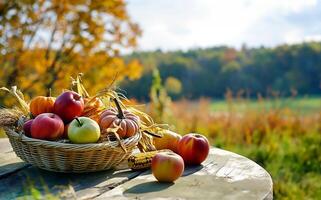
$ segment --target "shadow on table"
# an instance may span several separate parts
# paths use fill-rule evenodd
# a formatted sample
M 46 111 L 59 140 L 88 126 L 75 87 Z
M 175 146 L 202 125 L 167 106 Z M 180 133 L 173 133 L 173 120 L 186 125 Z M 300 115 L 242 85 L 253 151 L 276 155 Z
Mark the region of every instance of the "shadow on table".
M 21 170 L 17 170 L 10 174 L 1 178 L 0 191 L 0 199 L 14 199 L 18 197 L 23 196 L 29 193 L 30 188 L 37 189 L 40 193 L 46 192 L 47 188 L 49 188 L 51 193 L 54 194 L 58 193 L 67 189 L 71 186 L 75 192 L 85 189 L 93 187 L 104 182 L 108 179 L 112 177 L 122 178 L 122 177 L 131 179 L 132 178 L 139 175 L 139 173 L 134 173 L 129 170 L 119 171 L 109 170 L 98 172 L 76 174 L 70 173 L 62 173 L 52 172 L 44 170 L 28 165 Z M 9 166 L 4 167 L 11 167 L 11 165 L 7 165 Z M 107 189 L 110 189 L 107 184 Z
M 26 162 L 19 162 L 15 163 L 10 163 L 6 165 L 1 166 L 0 171 L 0 178 L 4 178 L 11 175 L 11 174 L 28 167 L 31 165 L 29 164 L 24 163 Z
M 122 178 L 127 178 L 131 179 L 132 177 L 130 176 L 134 176 L 138 175 L 133 173 L 129 170 L 119 171 L 117 171 L 113 169 L 103 171 L 84 173 L 66 173 L 52 172 L 41 169 L 36 169 L 37 176 L 45 179 L 47 183 L 54 186 L 55 185 L 72 185 L 75 191 L 78 191 L 84 189 L 93 187 L 104 182 L 109 179 L 113 177 Z
M 173 185 L 175 184 L 173 183 L 161 183 L 157 181 L 151 181 L 149 182 L 141 183 L 130 188 L 124 191 L 124 194 L 128 193 L 137 194 L 147 193 L 151 192 L 155 192 L 163 190 L 168 188 Z M 204 166 L 202 165 L 199 165 L 195 166 L 186 166 L 183 174 L 182 177 L 190 175 L 195 173 L 200 170 L 204 168 Z
M 152 182 L 147 182 L 136 185 L 124 191 L 124 194 L 128 193 L 137 194 L 145 193 L 154 192 L 160 191 L 166 189 L 171 186 L 175 184 L 173 183 L 162 183 L 155 181 L 150 181 Z
M 183 175 L 182 175 L 183 177 L 186 176 L 196 173 L 198 171 L 199 171 L 205 167 L 202 165 L 196 165 L 194 166 L 185 166 L 185 169 Z

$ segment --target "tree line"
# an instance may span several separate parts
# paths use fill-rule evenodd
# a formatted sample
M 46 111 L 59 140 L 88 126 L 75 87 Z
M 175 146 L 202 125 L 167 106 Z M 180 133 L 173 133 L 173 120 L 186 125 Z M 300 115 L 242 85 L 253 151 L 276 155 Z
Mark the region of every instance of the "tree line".
M 244 45 L 241 49 L 237 49 L 226 46 L 198 49 L 193 49 L 186 51 L 179 51 L 163 52 L 160 50 L 149 52 L 136 52 L 126 56 L 125 59 L 138 59 L 144 67 L 143 75 L 138 79 L 134 81 L 126 80 L 122 82 L 121 87 L 127 92 L 127 96 L 136 98 L 140 100 L 148 100 L 149 93 L 149 89 L 152 83 L 152 78 L 153 70 L 158 69 L 162 80 L 162 84 L 166 87 L 170 95 L 174 98 L 186 98 L 195 99 L 201 97 L 222 98 L 227 91 L 240 94 L 249 97 L 278 95 L 278 96 L 301 95 L 321 95 L 321 42 L 310 42 L 292 45 L 282 45 L 272 48 L 261 47 L 257 48 L 249 48 Z

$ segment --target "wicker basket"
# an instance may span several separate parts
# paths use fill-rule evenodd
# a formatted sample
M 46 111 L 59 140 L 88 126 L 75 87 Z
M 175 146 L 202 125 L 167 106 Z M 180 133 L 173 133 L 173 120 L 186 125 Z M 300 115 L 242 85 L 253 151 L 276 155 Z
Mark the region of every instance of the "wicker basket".
M 43 169 L 56 172 L 79 173 L 100 171 L 109 169 L 115 167 L 130 156 L 133 150 L 137 145 L 141 137 L 140 132 L 131 137 L 123 140 L 124 147 L 126 148 L 127 152 L 124 151 L 120 146 L 118 141 L 110 141 L 101 143 L 89 144 L 72 144 L 41 140 L 27 137 L 23 134 L 20 134 L 9 128 L 5 128 L 5 131 L 16 154 L 19 157 L 26 162 Z

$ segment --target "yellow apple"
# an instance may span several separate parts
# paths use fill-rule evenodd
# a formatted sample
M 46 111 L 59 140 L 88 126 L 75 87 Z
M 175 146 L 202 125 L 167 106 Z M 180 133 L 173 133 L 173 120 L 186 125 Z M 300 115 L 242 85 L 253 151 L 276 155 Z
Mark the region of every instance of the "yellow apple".
M 153 138 L 154 144 L 157 150 L 168 149 L 169 149 L 177 153 L 178 151 L 177 146 L 178 148 L 178 143 L 182 136 L 172 131 L 168 130 L 164 130 L 163 132 L 162 130 L 163 137 L 161 138 Z
M 155 178 L 160 182 L 172 182 L 178 179 L 182 174 L 184 170 L 184 161 L 181 156 L 175 153 L 171 152 L 159 152 L 153 157 L 151 166 L 152 172 Z

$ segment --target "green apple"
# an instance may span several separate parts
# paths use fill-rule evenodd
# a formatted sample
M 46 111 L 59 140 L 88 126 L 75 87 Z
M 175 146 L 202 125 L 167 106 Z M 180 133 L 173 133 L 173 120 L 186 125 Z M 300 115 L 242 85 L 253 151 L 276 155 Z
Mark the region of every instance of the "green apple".
M 69 125 L 68 130 L 68 136 L 69 140 L 73 143 L 81 144 L 88 143 L 96 143 L 98 140 L 100 136 L 100 128 L 96 121 L 93 120 L 87 117 L 78 117 L 73 120 Z

